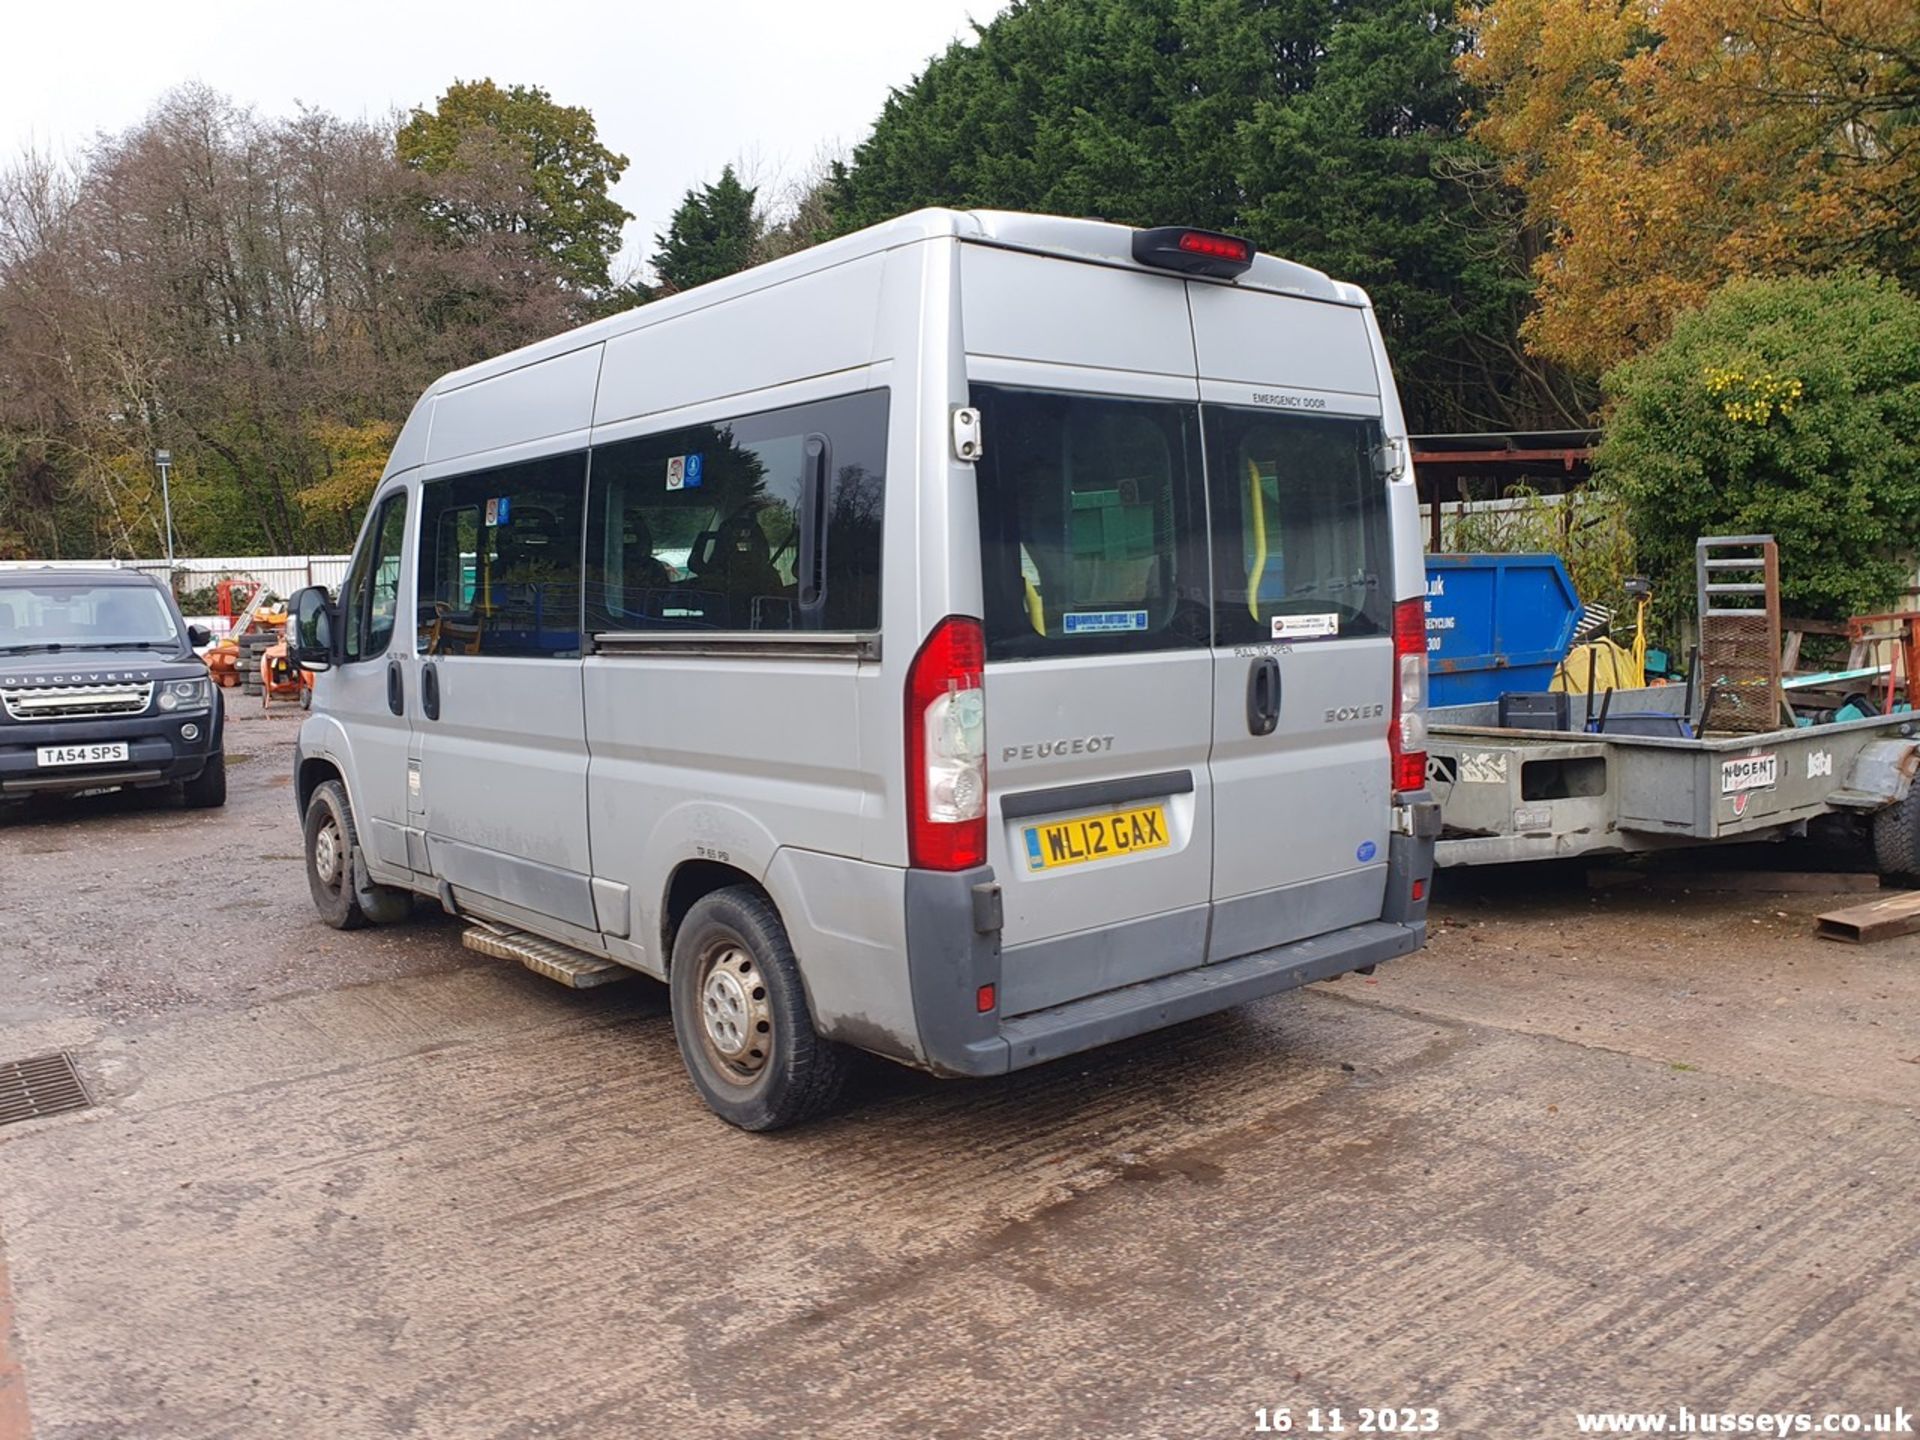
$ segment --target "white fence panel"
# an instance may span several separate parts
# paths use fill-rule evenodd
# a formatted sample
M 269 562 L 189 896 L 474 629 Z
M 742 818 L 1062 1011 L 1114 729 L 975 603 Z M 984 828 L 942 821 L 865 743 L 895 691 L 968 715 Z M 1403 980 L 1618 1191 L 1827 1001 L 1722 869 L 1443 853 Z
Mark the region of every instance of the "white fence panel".
M 176 593 L 209 587 L 224 579 L 249 579 L 257 581 L 282 599 L 309 585 L 324 585 L 337 592 L 343 582 L 351 557 L 347 555 L 285 555 L 176 558 L 171 569 Z M 50 568 L 58 570 L 106 567 L 135 570 L 165 578 L 169 567 L 164 558 L 126 560 L 28 561 L 0 561 L 0 569 Z

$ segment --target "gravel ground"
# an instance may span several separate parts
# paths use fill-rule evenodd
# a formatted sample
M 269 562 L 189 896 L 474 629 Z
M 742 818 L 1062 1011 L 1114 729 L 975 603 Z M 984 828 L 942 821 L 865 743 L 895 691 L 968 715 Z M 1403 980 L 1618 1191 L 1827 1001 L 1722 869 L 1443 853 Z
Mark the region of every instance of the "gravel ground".
M 0 1438 L 359 1436 L 1232 1436 L 1257 1434 L 1255 1406 L 1343 1406 L 1433 1407 L 1441 1436 L 1571 1436 L 1574 1409 L 1882 1410 L 1919 1408 L 1920 937 L 1854 948 L 1811 939 L 1811 915 L 1855 896 L 1588 889 L 1561 871 L 1445 875 L 1426 954 L 995 1083 L 939 1083 L 876 1063 L 841 1114 L 795 1133 L 750 1138 L 709 1117 L 682 1075 L 658 985 L 575 993 L 465 951 L 442 918 L 342 936 L 319 926 L 306 897 L 288 791 L 294 713 L 264 719 L 244 700 L 232 706 L 230 806 L 205 814 L 111 796 L 0 817 L 0 1061 L 64 1047 L 80 1059 L 94 1107 L 0 1130 Z
M 0 807 L 0 885 L 9 944 L 0 959 L 1 1018 L 8 1024 L 81 1015 L 134 1027 L 189 1009 L 252 1004 L 313 989 L 370 982 L 461 967 L 473 959 L 450 924 L 435 924 L 431 906 L 408 928 L 341 935 L 320 924 L 307 893 L 291 789 L 293 748 L 302 715 L 287 705 L 264 714 L 257 700 L 227 690 L 230 803 L 216 812 L 186 811 L 164 791 L 121 792 Z

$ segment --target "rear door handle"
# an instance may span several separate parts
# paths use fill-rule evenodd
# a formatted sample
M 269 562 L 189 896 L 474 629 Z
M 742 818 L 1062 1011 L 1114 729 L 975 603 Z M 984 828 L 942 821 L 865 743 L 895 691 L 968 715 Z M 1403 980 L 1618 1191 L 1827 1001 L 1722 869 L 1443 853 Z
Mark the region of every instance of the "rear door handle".
M 423 665 L 421 674 L 422 702 L 423 711 L 427 719 L 437 721 L 440 716 L 440 694 L 436 667 L 431 662 Z
M 1278 659 L 1270 655 L 1256 658 L 1250 666 L 1247 699 L 1247 721 L 1250 734 L 1261 737 L 1270 734 L 1277 728 L 1281 705 L 1281 677 Z
M 387 702 L 390 712 L 397 717 L 405 714 L 404 682 L 401 664 L 396 658 L 389 661 L 386 674 L 387 688 Z

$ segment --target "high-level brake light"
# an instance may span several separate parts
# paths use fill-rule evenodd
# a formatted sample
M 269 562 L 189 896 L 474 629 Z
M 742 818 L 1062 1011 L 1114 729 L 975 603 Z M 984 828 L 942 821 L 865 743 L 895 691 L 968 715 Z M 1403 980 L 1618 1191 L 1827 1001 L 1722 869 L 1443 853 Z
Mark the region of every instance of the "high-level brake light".
M 1229 279 L 1239 276 L 1251 267 L 1255 252 L 1253 245 L 1245 239 L 1220 233 L 1181 227 L 1162 227 L 1134 232 L 1131 245 L 1133 257 L 1138 263 L 1188 274 Z

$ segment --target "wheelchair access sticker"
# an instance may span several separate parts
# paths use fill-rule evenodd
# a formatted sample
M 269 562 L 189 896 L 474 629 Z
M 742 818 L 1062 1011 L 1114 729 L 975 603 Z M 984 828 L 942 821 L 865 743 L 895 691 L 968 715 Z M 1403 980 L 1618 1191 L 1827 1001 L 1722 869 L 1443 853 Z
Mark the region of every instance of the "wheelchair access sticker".
M 700 487 L 702 483 L 703 465 L 701 453 L 669 457 L 666 463 L 666 490 L 671 491 Z

